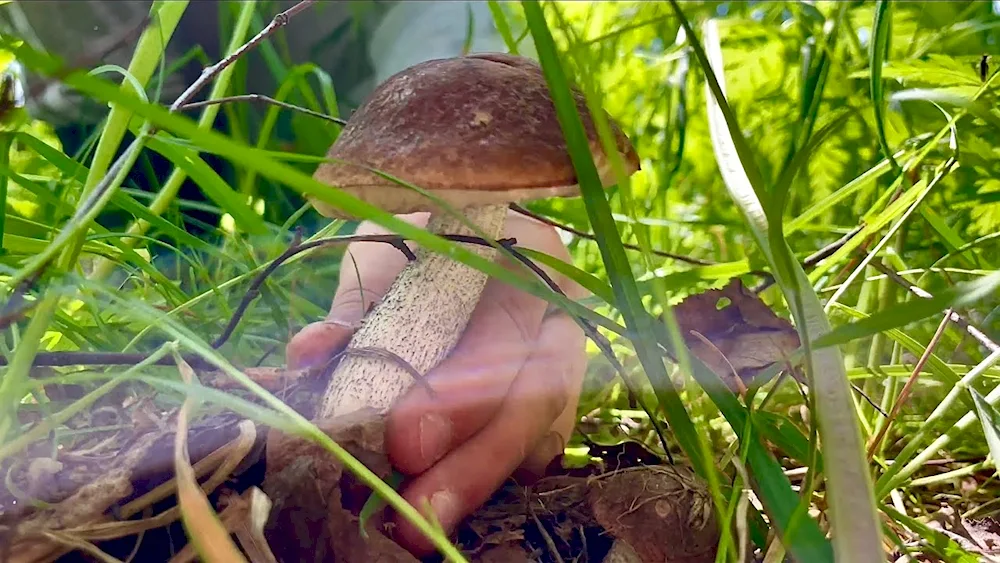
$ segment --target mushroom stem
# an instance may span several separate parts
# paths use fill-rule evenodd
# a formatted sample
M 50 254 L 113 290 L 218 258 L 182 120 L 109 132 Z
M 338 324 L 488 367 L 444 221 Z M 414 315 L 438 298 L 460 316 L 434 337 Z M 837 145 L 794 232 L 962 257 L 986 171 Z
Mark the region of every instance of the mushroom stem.
M 318 413 L 320 419 L 347 414 L 365 408 L 371 408 L 383 414 L 413 383 L 412 369 L 424 376 L 450 353 L 463 333 L 488 279 L 487 275 L 446 255 L 417 248 L 415 260 L 407 264 L 383 298 L 363 320 L 331 378 Z M 505 204 L 469 207 L 461 211 L 490 238 L 497 239 L 503 231 L 508 210 Z M 433 213 L 427 225 L 427 230 L 436 234 L 476 235 L 464 223 L 444 213 Z M 492 260 L 496 254 L 495 248 L 479 245 L 468 245 L 469 250 Z M 390 352 L 409 365 L 404 365 L 392 358 L 373 354 L 349 353 L 352 348 Z

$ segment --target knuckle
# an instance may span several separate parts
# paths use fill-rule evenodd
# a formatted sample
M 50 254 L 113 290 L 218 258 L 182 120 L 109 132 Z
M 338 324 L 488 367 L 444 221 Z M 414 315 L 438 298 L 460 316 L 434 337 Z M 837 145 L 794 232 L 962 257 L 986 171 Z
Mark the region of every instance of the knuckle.
M 528 343 L 534 341 L 537 335 L 531 328 L 528 320 L 530 316 L 529 312 L 523 298 L 503 292 L 497 299 L 498 310 L 515 329 L 520 342 Z

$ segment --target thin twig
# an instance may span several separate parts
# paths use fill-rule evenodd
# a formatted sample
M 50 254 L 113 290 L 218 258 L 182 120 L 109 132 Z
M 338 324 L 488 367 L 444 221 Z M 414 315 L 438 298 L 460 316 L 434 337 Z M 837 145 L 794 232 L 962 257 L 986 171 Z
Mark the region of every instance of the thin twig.
M 805 258 L 802 263 L 803 269 L 807 269 L 812 267 L 833 254 L 842 247 L 858 233 L 864 228 L 864 224 L 859 224 L 839 239 L 831 243 Z M 768 288 L 775 283 L 775 279 L 769 273 L 766 279 L 758 286 L 752 290 L 755 293 L 760 293 Z
M 852 389 L 859 395 L 872 407 L 880 414 L 884 417 L 888 418 L 888 414 L 882 409 L 880 405 L 876 403 L 873 399 L 866 394 L 863 389 L 856 384 L 852 382 L 851 385 Z
M 999 345 L 980 329 L 973 325 L 967 320 L 954 311 L 950 309 L 950 321 L 953 322 L 964 330 L 985 348 L 988 352 L 993 353 L 1000 349 Z M 928 299 L 933 298 L 933 295 L 919 287 L 911 283 L 898 273 L 884 265 L 882 262 L 873 261 L 870 265 L 884 274 L 891 280 L 905 288 L 918 297 Z
M 835 253 L 864 228 L 865 224 L 859 224 L 850 231 L 837 240 L 804 259 L 803 266 L 808 267 L 814 265 Z
M 253 49 L 279 29 L 287 25 L 292 17 L 313 4 L 316 0 L 303 0 L 288 9 L 276 15 L 269 24 L 250 40 L 232 53 L 213 65 L 205 68 L 199 78 L 186 89 L 174 102 L 169 108 L 171 112 L 175 112 L 190 101 L 196 94 L 208 84 L 223 70 L 235 62 L 247 52 Z
M 251 282 L 247 290 L 223 331 L 212 344 L 212 347 L 218 349 L 229 340 L 250 304 L 259 294 L 260 288 L 270 275 L 286 261 L 303 252 L 323 246 L 331 246 L 355 242 L 375 242 L 389 244 L 401 251 L 409 260 L 416 260 L 415 256 L 405 243 L 406 238 L 393 234 L 381 234 L 377 235 L 346 235 L 317 239 L 303 243 L 294 243 L 280 255 L 270 262 Z M 462 235 L 442 235 L 442 238 L 462 243 L 490 246 L 490 243 L 481 238 Z M 500 239 L 499 243 L 503 245 L 509 241 L 513 243 L 515 239 Z
M 525 495 L 527 499 L 526 506 L 529 513 L 539 533 L 542 537 L 555 563 L 564 563 L 564 562 L 553 539 L 537 515 L 532 505 L 533 503 L 530 493 Z
M 867 456 L 871 459 L 902 407 L 910 396 L 911 391 L 924 367 L 943 335 L 952 315 L 952 310 L 948 309 L 929 343 L 922 354 L 896 400 L 885 422 L 878 433 L 868 445 Z
M 177 107 L 178 111 L 186 111 L 219 104 L 244 101 L 249 102 L 262 102 L 301 113 L 313 117 L 329 121 L 341 126 L 347 125 L 347 120 L 331 116 L 292 104 L 280 101 L 268 96 L 260 94 L 245 94 L 187 103 Z
M 567 232 L 579 237 L 595 241 L 597 236 L 563 224 L 544 216 L 531 211 L 517 204 L 513 203 L 508 206 L 514 211 L 548 225 Z M 652 254 L 673 259 L 695 265 L 707 266 L 716 264 L 715 262 L 657 250 L 651 250 Z M 623 242 L 623 247 L 632 250 L 642 250 L 641 247 Z M 760 275 L 767 275 L 759 272 L 751 272 Z

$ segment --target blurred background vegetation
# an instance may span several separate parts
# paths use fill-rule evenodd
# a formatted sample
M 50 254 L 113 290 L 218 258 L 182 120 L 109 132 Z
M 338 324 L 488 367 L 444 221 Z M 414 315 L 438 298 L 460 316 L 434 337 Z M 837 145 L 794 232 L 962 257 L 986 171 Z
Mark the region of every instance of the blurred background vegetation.
M 834 325 L 891 310 L 916 298 L 870 265 L 831 305 L 828 301 L 905 208 L 888 213 L 891 194 L 905 191 L 885 156 L 881 135 L 912 183 L 931 182 L 950 158 L 956 160 L 882 248 L 877 259 L 933 295 L 995 273 L 1000 259 L 1000 159 L 995 61 L 1000 35 L 1000 3 L 979 1 L 893 1 L 877 112 L 870 80 L 876 2 L 746 1 L 692 1 L 679 4 L 694 26 L 711 17 L 719 22 L 728 98 L 766 182 L 778 182 L 813 134 L 825 135 L 792 181 L 783 214 L 785 240 L 799 261 L 853 232 L 853 251 L 835 254 L 807 272 Z M 296 228 L 306 236 L 351 232 L 353 224 L 330 223 L 312 210 L 297 191 L 200 146 L 198 139 L 176 139 L 149 144 L 86 233 L 81 257 L 46 268 L 27 301 L 49 290 L 65 295 L 41 330 L 29 331 L 35 312 L 6 328 L 0 351 L 11 362 L 26 338 L 36 338 L 39 351 L 149 352 L 167 340 L 135 302 L 167 314 L 207 343 L 220 333 L 253 276 L 291 243 Z M 653 248 L 719 264 L 695 267 L 678 260 L 632 254 L 630 264 L 650 313 L 660 314 L 660 297 L 672 302 L 740 276 L 750 288 L 762 280 L 749 272 L 769 268 L 721 177 L 707 119 L 705 77 L 669 2 L 562 2 L 545 4 L 545 16 L 571 79 L 596 85 L 604 106 L 634 141 L 644 169 L 631 182 L 631 199 L 613 190 L 609 201 L 625 242 L 647 238 Z M 7 300 L 15 293 L 9 282 L 67 227 L 86 190 L 105 173 L 91 168 L 108 125 L 108 104 L 42 75 L 12 54 L 15 41 L 86 66 L 103 79 L 128 83 L 135 37 L 98 61 L 86 60 L 150 13 L 150 1 L 7 2 L 0 6 L 0 30 L 7 45 L 0 140 L 0 198 L 4 199 L 2 271 Z M 536 56 L 522 7 L 512 2 L 319 2 L 235 64 L 225 95 L 262 94 L 319 112 L 347 117 L 374 86 L 395 72 L 422 60 L 475 51 L 503 51 L 512 37 L 522 54 Z M 283 345 L 294 331 L 324 315 L 333 291 L 342 249 L 321 249 L 274 273 L 221 353 L 237 365 L 282 365 Z M 246 3 L 201 1 L 188 5 L 161 61 L 151 67 L 145 97 L 169 105 L 204 68 L 253 35 L 293 2 L 257 2 L 251 11 L 248 32 L 235 38 Z M 968 514 L 989 515 L 1000 506 L 983 425 L 969 426 L 933 457 L 940 462 L 911 476 L 922 480 L 893 505 L 921 517 L 948 503 Z M 308 175 L 339 132 L 335 124 L 257 102 L 223 103 L 208 124 L 237 142 L 272 151 L 274 156 Z M 904 446 L 948 393 L 978 364 L 985 374 L 973 384 L 986 396 L 1000 375 L 980 343 L 952 323 L 876 456 L 881 466 Z M 886 411 L 941 321 L 938 315 L 843 345 L 847 375 Z M 611 368 L 594 347 L 590 384 L 581 406 L 596 440 L 617 441 L 625 434 L 657 447 L 648 425 L 629 405 L 617 385 L 608 385 Z M 770 446 L 787 469 L 802 466 L 816 446 L 799 390 L 785 382 L 766 407 L 786 440 Z M 705 393 L 690 385 L 682 392 L 692 418 L 719 454 L 734 446 L 732 432 Z M 1000 338 L 1000 292 L 956 311 L 995 342 Z M 534 202 L 530 209 L 585 231 L 592 231 L 583 199 Z M 566 234 L 576 267 L 605 281 L 609 275 L 595 242 Z M 16 397 L 17 412 L 51 412 L 66 405 L 11 387 L 0 398 Z M 866 438 L 880 428 L 880 414 L 857 394 L 857 413 Z M 781 316 L 792 316 L 777 285 L 760 294 Z M 964 398 L 932 431 L 942 432 L 972 408 Z M 864 245 L 854 229 L 882 217 L 889 219 Z M 632 349 L 616 340 L 616 350 L 629 370 L 641 370 Z M 120 306 L 108 308 L 99 284 L 120 294 Z M 892 98 L 895 91 L 936 92 L 914 99 Z M 651 278 L 659 278 L 667 296 L 653 296 Z M 615 307 L 601 303 L 596 311 L 617 318 Z M 978 114 L 953 100 L 976 100 Z M 66 368 L 61 374 L 85 373 L 93 368 Z M 140 130 L 132 121 L 126 141 Z M 925 148 L 915 166 L 906 164 Z

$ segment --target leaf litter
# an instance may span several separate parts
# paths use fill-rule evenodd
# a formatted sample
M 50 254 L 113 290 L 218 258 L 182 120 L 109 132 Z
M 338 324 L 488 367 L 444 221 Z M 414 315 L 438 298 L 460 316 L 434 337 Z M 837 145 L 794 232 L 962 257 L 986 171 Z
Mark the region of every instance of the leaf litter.
M 98 549 L 113 557 L 146 561 L 193 561 L 196 556 L 181 527 L 172 462 L 179 406 L 156 395 L 111 394 L 66 426 L 79 429 L 96 426 L 100 414 L 126 423 L 93 429 L 53 451 L 51 441 L 37 441 L 21 454 L 0 463 L 8 485 L 0 493 L 0 560 L 22 562 L 83 560 L 85 551 Z M 720 527 L 706 485 L 683 465 L 671 465 L 640 441 L 626 437 L 622 444 L 592 447 L 588 466 L 572 467 L 559 455 L 533 484 L 508 481 L 452 535 L 469 561 L 621 561 L 693 563 L 715 561 Z M 392 526 L 382 510 L 363 520 L 362 509 L 372 493 L 319 446 L 293 438 L 225 411 L 192 413 L 188 445 L 194 473 L 222 523 L 249 561 L 419 561 L 392 540 Z M 688 297 L 673 309 L 689 349 L 739 393 L 775 364 L 786 360 L 799 344 L 795 329 L 735 279 L 724 287 Z M 381 418 L 366 411 L 316 423 L 320 428 L 382 478 L 388 480 L 393 471 L 383 451 Z M 328 367 L 320 372 L 265 367 L 245 369 L 246 374 L 310 419 Z M 994 521 L 986 519 L 940 529 L 962 537 L 967 548 L 987 556 L 997 551 L 1000 534 Z M 207 387 L 232 390 L 230 379 L 214 371 L 197 372 Z M 282 486 L 306 479 L 313 485 L 305 494 L 300 487 Z

